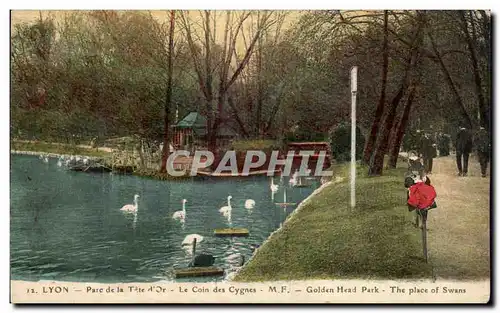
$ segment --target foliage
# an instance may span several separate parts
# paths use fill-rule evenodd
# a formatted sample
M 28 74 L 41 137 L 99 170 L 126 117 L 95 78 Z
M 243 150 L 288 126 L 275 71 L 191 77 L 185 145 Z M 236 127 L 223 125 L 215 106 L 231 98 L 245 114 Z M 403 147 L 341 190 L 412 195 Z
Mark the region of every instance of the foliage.
M 380 99 L 384 50 L 388 53 L 386 99 L 379 129 L 408 132 L 429 125 L 453 133 L 459 123 L 470 120 L 473 126 L 489 126 L 491 102 L 491 17 L 488 11 L 388 11 L 387 50 L 384 44 L 384 11 L 346 11 L 325 10 L 289 13 L 278 11 L 222 11 L 178 12 L 172 68 L 172 102 L 169 108 L 171 122 L 194 110 L 205 115 L 209 123 L 208 136 L 212 142 L 221 126 L 234 129 L 241 138 L 285 141 L 324 140 L 333 126 L 349 121 L 350 114 L 349 71 L 352 66 L 358 65 L 357 122 L 362 129 L 371 129 L 377 104 Z M 11 137 L 64 142 L 87 142 L 97 137 L 99 141 L 112 137 L 137 136 L 148 141 L 157 141 L 163 138 L 168 70 L 168 19 L 162 20 L 145 11 L 69 11 L 57 19 L 45 13 L 32 23 L 14 23 L 11 41 Z M 408 122 L 399 124 L 411 87 L 415 90 Z M 418 55 L 418 61 L 407 69 L 409 55 Z M 411 43 L 418 31 L 424 35 L 419 45 Z M 397 147 L 399 143 L 391 141 L 387 150 Z
M 331 131 L 330 138 L 331 148 L 332 154 L 334 158 L 337 162 L 344 162 L 350 160 L 351 150 L 351 124 L 340 124 L 335 128 Z M 361 160 L 365 143 L 365 139 L 359 127 L 356 127 L 356 160 Z
M 259 151 L 271 151 L 279 149 L 281 145 L 277 142 L 272 140 L 234 140 L 231 144 L 231 150 L 240 151 L 258 150 Z

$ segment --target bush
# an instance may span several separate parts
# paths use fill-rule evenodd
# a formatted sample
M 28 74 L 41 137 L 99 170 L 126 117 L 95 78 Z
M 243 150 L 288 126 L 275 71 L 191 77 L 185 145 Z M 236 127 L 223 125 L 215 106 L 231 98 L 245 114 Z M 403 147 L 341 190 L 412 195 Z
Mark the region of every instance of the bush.
M 331 131 L 330 136 L 331 150 L 333 158 L 338 162 L 342 162 L 350 160 L 351 142 L 351 125 L 346 123 L 345 124 L 341 124 Z M 365 143 L 365 139 L 361 132 L 360 128 L 356 126 L 356 159 L 359 160 L 362 158 Z
M 271 140 L 236 140 L 231 143 L 231 150 L 240 151 L 247 152 L 245 151 L 253 150 L 257 150 L 266 152 L 280 149 L 280 146 L 278 142 Z
M 297 131 L 295 132 L 290 132 L 286 134 L 286 141 L 289 142 L 318 142 L 325 141 L 325 133 L 317 132 Z

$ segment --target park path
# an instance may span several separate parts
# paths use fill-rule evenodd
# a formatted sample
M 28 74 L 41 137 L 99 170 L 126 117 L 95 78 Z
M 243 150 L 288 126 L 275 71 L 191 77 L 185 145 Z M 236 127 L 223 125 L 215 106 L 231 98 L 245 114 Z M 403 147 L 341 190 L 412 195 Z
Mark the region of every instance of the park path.
M 429 259 L 433 266 L 435 279 L 478 279 L 490 277 L 490 177 L 482 178 L 479 165 L 476 156 L 471 155 L 469 162 L 469 177 L 458 177 L 454 154 L 450 156 L 434 159 L 433 174 L 429 175 L 432 185 L 436 188 L 438 208 L 431 210 L 428 218 Z

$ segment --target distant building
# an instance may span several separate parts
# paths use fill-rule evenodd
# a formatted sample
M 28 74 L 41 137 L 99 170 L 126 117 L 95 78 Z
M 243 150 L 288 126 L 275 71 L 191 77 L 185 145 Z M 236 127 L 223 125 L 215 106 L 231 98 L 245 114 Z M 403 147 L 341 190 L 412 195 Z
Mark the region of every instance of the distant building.
M 175 149 L 181 149 L 190 151 L 200 147 L 207 147 L 207 120 L 204 116 L 197 112 L 191 112 L 175 125 L 173 127 L 174 132 L 172 141 Z M 238 135 L 233 129 L 229 127 L 226 122 L 219 126 L 217 137 L 217 147 L 227 147 L 233 139 Z

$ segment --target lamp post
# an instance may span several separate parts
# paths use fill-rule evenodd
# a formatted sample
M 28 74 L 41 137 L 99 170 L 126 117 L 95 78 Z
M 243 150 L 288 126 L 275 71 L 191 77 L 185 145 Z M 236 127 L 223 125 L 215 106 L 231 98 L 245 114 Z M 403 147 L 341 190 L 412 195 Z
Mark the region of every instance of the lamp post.
M 350 72 L 351 80 L 351 133 L 351 162 L 350 173 L 351 195 L 351 199 L 350 203 L 352 208 L 356 207 L 355 206 L 355 189 L 356 167 L 356 105 L 357 83 L 357 75 L 358 67 L 353 65 Z

